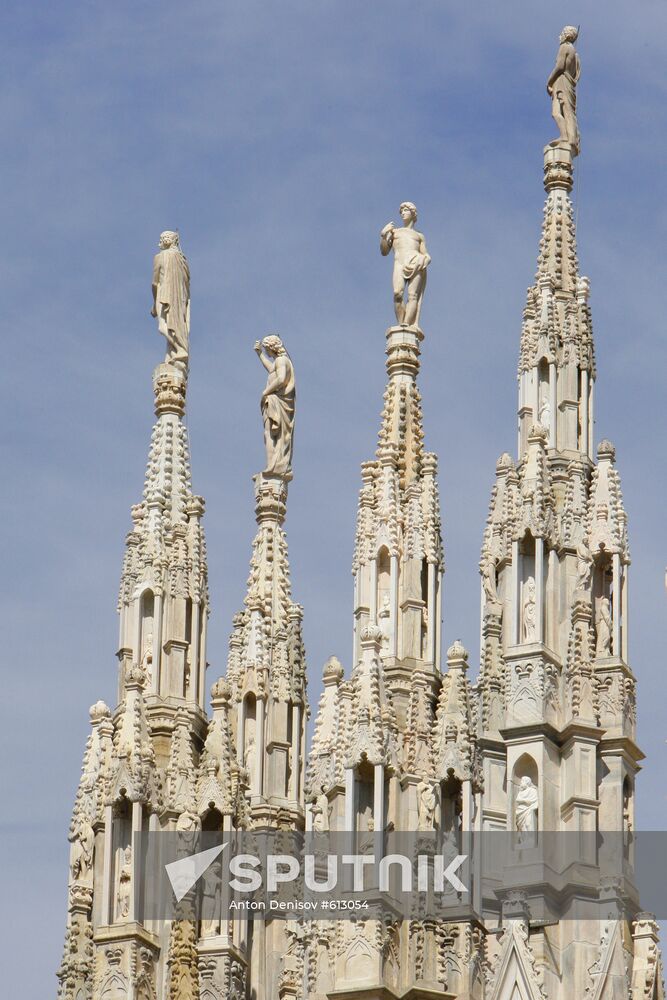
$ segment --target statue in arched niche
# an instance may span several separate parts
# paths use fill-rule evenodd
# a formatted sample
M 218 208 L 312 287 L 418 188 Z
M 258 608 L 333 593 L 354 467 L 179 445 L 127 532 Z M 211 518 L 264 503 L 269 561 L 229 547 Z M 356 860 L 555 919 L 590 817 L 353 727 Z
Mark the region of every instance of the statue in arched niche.
M 515 822 L 517 831 L 519 835 L 519 844 L 524 846 L 535 842 L 537 828 L 538 806 L 538 790 L 529 775 L 524 775 L 521 779 L 515 801 Z
M 523 605 L 523 638 L 524 642 L 535 642 L 537 638 L 536 594 L 536 585 L 533 577 L 529 576 L 525 586 L 525 593 Z
M 600 601 L 596 624 L 597 635 L 596 642 L 596 657 L 609 657 L 611 653 L 612 625 L 610 603 L 608 597 L 603 597 Z
M 420 831 L 429 831 L 433 829 L 437 799 L 434 787 L 432 782 L 422 779 L 419 783 L 417 787 L 418 821 L 418 827 Z

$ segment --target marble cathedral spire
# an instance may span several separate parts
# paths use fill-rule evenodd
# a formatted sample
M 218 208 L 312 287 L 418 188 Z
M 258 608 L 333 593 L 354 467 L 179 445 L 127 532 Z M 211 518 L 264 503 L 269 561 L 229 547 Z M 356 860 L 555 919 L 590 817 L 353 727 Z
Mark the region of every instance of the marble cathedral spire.
M 479 793 L 471 686 L 467 677 L 467 652 L 457 641 L 447 653 L 447 673 L 440 671 L 443 559 L 436 455 L 425 450 L 421 400 L 417 382 L 424 334 L 418 325 L 429 259 L 423 234 L 414 229 L 418 213 L 411 202 L 401 204 L 402 228 L 390 223 L 381 231 L 380 248 L 384 256 L 394 253 L 392 284 L 397 323 L 386 331 L 387 380 L 376 457 L 363 464 L 353 563 L 354 590 L 353 661 L 348 679 L 338 658 L 331 656 L 324 668 L 324 684 L 307 771 L 308 827 L 316 832 L 342 831 L 359 852 L 375 838 L 375 855 L 391 831 L 434 832 L 458 844 L 463 828 L 472 826 Z M 480 981 L 480 944 L 470 920 L 449 926 L 398 918 L 394 922 L 343 921 L 315 927 L 307 965 L 315 1000 L 349 989 L 361 996 L 423 994 L 472 996 Z
M 90 709 L 91 726 L 69 834 L 71 844 L 68 913 L 64 957 L 58 974 L 62 999 L 164 994 L 177 969 L 166 960 L 173 951 L 173 934 L 167 922 L 158 928 L 141 921 L 142 857 L 135 850 L 140 832 L 201 827 L 198 798 L 198 766 L 203 753 L 208 766 L 211 757 L 204 706 L 208 604 L 206 549 L 202 525 L 204 500 L 192 492 L 185 409 L 189 354 L 190 273 L 176 233 L 169 231 L 162 234 L 153 272 L 154 315 L 167 342 L 167 357 L 154 371 L 155 417 L 142 500 L 132 508 L 133 529 L 127 535 L 118 606 L 120 625 L 118 699 L 113 713 L 101 700 Z M 225 693 L 214 691 L 214 732 Z M 218 718 L 216 747 L 222 753 L 225 737 Z M 220 796 L 220 809 L 230 809 L 231 791 Z M 214 797 L 208 788 L 203 814 Z M 234 777 L 227 769 L 225 782 Z
M 539 831 L 629 831 L 634 828 L 634 788 L 642 754 L 636 743 L 636 682 L 628 660 L 628 570 L 627 522 L 613 447 L 607 440 L 594 447 L 594 389 L 596 374 L 588 279 L 579 270 L 572 192 L 574 160 L 581 148 L 576 116 L 576 86 L 581 66 L 574 46 L 578 29 L 565 27 L 548 87 L 560 135 L 544 149 L 545 202 L 535 281 L 528 291 L 521 331 L 518 374 L 518 452 L 516 460 L 505 452 L 498 461 L 480 562 L 482 586 L 481 672 L 476 688 L 479 703 L 477 736 L 483 777 L 482 830 L 514 830 L 522 837 L 539 837 Z M 649 920 L 633 924 L 637 906 L 631 865 L 624 865 L 600 902 L 601 921 L 577 917 L 578 889 L 566 883 L 546 903 L 546 926 L 531 926 L 531 908 L 546 902 L 530 883 L 523 857 L 515 857 L 505 870 L 492 873 L 497 890 L 482 902 L 488 922 L 495 911 L 505 930 L 489 942 L 489 997 L 493 1000 L 522 995 L 560 1000 L 575 996 L 630 996 L 629 968 L 644 961 L 632 940 L 650 941 L 656 930 Z M 607 873 L 604 846 L 587 862 Z M 549 953 L 562 956 L 560 965 L 550 960 Z
M 262 400 L 267 465 L 254 479 L 256 531 L 253 543 L 244 609 L 235 616 L 230 642 L 227 674 L 235 716 L 235 737 L 238 762 L 246 769 L 250 793 L 250 812 L 256 825 L 288 824 L 303 828 L 305 729 L 307 719 L 306 668 L 302 629 L 303 608 L 292 600 L 287 540 L 284 524 L 291 471 L 295 392 L 293 364 L 279 337 L 270 336 L 254 346 L 269 376 Z

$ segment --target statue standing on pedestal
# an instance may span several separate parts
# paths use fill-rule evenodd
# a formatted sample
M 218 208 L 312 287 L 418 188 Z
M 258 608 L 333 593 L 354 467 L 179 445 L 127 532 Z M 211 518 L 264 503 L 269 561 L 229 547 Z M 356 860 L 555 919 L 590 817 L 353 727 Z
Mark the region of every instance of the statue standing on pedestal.
M 560 134 L 558 139 L 551 141 L 550 146 L 568 146 L 573 157 L 580 153 L 580 137 L 577 124 L 576 111 L 576 85 L 580 75 L 580 61 L 573 44 L 578 38 L 578 27 L 567 26 L 561 31 L 560 42 L 555 65 L 547 81 L 547 92 L 552 98 L 552 115 L 558 126 Z
M 383 256 L 387 256 L 394 249 L 393 289 L 394 305 L 397 324 L 405 326 L 418 326 L 422 301 L 426 283 L 427 271 L 431 258 L 427 251 L 423 234 L 417 231 L 414 227 L 417 220 L 417 210 L 412 202 L 403 202 L 399 209 L 404 227 L 397 228 L 394 222 L 389 222 L 383 228 L 380 235 L 380 249 Z M 407 302 L 404 300 L 407 287 Z
M 154 256 L 153 278 L 152 282 L 153 304 L 151 315 L 157 318 L 159 331 L 167 340 L 168 348 L 165 361 L 187 369 L 189 354 L 190 306 L 190 275 L 188 263 L 180 248 L 178 232 L 166 231 L 161 234 L 159 242 L 159 252 Z
M 522 776 L 519 788 L 515 801 L 515 818 L 516 828 L 519 834 L 519 843 L 523 845 L 534 843 L 537 826 L 537 818 L 539 797 L 538 790 L 529 776 Z
M 267 461 L 265 473 L 286 476 L 291 470 L 295 405 L 295 381 L 293 365 L 279 337 L 272 334 L 255 343 L 254 349 L 268 373 L 267 383 L 261 397 L 261 407 L 264 424 L 264 433 Z

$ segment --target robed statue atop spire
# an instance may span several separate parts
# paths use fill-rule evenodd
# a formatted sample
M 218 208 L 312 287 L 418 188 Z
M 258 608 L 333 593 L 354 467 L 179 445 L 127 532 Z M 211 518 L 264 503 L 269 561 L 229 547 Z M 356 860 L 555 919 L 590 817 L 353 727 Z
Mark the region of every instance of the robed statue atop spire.
M 264 433 L 267 461 L 265 472 L 272 475 L 289 476 L 291 468 L 295 406 L 295 380 L 292 362 L 280 338 L 275 335 L 269 335 L 261 341 L 255 341 L 254 349 L 268 374 L 266 386 L 261 397 L 261 408 L 264 425 Z
M 555 65 L 547 81 L 547 91 L 552 99 L 552 115 L 559 128 L 560 136 L 551 142 L 549 146 L 562 146 L 569 148 L 573 157 L 580 153 L 580 138 L 576 115 L 576 87 L 580 74 L 580 60 L 574 44 L 578 37 L 578 28 L 573 26 L 565 26 L 560 35 L 560 43 Z
M 166 338 L 168 347 L 165 361 L 187 369 L 189 356 L 190 306 L 190 274 L 187 260 L 180 247 L 178 232 L 165 231 L 160 235 L 159 252 L 154 256 L 153 278 L 152 282 L 153 304 L 151 315 L 157 318 L 159 332 Z

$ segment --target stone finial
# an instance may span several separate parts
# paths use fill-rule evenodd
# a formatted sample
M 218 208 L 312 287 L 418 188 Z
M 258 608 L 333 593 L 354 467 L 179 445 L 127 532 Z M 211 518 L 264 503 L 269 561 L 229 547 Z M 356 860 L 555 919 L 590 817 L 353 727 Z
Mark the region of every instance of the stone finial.
M 164 363 L 157 366 L 153 375 L 153 386 L 155 397 L 155 412 L 158 417 L 164 413 L 175 413 L 181 418 L 185 412 L 186 378 L 185 372 L 168 363 Z
M 104 718 L 110 717 L 110 710 L 104 701 L 99 700 L 89 708 L 90 721 L 94 723 L 98 722 Z
M 498 459 L 496 465 L 496 473 L 502 473 L 511 469 L 514 468 L 514 461 L 512 457 L 508 452 L 504 452 Z
M 232 690 L 230 685 L 226 678 L 221 677 L 212 685 L 211 692 L 211 702 L 214 708 L 229 702 Z
M 325 685 L 328 683 L 332 683 L 339 684 L 344 675 L 344 671 L 342 665 L 339 660 L 334 654 L 328 658 L 323 669 L 323 678 Z
M 598 460 L 607 460 L 613 463 L 616 458 L 616 453 L 615 446 L 608 440 L 604 439 L 598 444 L 597 453 Z
M 387 223 L 380 232 L 380 250 L 384 257 L 394 250 L 394 264 L 392 280 L 394 307 L 396 319 L 399 326 L 418 328 L 422 301 L 426 282 L 426 272 L 431 259 L 427 251 L 423 234 L 416 230 L 417 210 L 412 202 L 403 202 L 400 206 L 399 210 L 403 223 L 403 227 L 397 227 L 394 222 Z
M 369 624 L 361 630 L 361 642 L 365 644 L 367 643 L 380 644 L 382 639 L 382 631 L 376 624 Z
M 447 652 L 447 660 L 449 664 L 467 664 L 468 656 L 468 652 L 459 639 L 456 639 Z
M 534 423 L 530 429 L 527 442 L 540 444 L 544 446 L 548 439 L 548 433 L 546 428 L 540 423 Z

